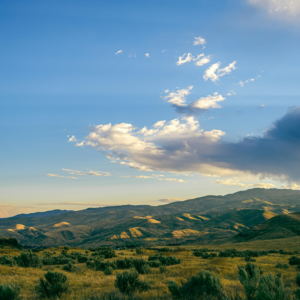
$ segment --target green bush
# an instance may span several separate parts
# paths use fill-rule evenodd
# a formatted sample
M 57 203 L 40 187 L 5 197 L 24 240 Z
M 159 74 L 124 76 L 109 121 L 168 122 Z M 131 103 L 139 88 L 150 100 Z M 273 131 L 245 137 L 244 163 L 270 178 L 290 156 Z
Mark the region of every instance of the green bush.
M 180 264 L 181 260 L 180 259 L 176 259 L 176 257 L 172 256 L 162 256 L 162 254 L 156 254 L 148 257 L 148 261 L 160 261 L 161 264 L 167 266 L 173 265 Z
M 69 263 L 65 265 L 61 268 L 65 271 L 70 272 L 74 272 L 78 269 L 77 268 L 73 263 Z
M 293 256 L 289 258 L 289 264 L 292 265 L 300 265 L 300 258 L 295 256 Z
M 245 257 L 245 261 L 248 262 L 256 262 L 256 260 L 250 256 L 246 255 Z
M 136 270 L 137 270 L 139 274 L 149 274 L 151 270 L 150 266 L 149 266 L 148 262 L 141 258 L 142 259 L 135 259 L 134 262 L 134 266 Z
M 160 266 L 159 269 L 160 274 L 161 273 L 165 273 L 167 270 L 166 266 Z
M 111 267 L 109 266 L 103 271 L 105 275 L 112 275 L 114 269 Z
M 132 258 L 126 258 L 122 260 L 119 259 L 115 261 L 115 263 L 117 267 L 117 269 L 129 269 L 134 267 L 134 259 Z
M 69 288 L 67 280 L 67 276 L 62 273 L 49 271 L 45 274 L 44 273 L 45 280 L 44 278 L 40 278 L 40 282 L 35 288 L 36 291 L 39 297 L 43 299 L 46 298 L 56 298 L 56 297 L 60 298 L 63 293 L 67 293 Z
M 150 284 L 146 281 L 142 281 L 139 279 L 139 275 L 137 271 L 135 270 L 129 270 L 131 271 L 126 271 L 120 274 L 117 274 L 115 282 L 115 287 L 119 289 L 121 293 L 130 297 L 135 293 L 137 292 L 146 291 L 150 289 Z
M 93 253 L 92 256 L 104 256 L 105 259 L 110 258 L 116 257 L 118 255 L 116 255 L 114 250 L 109 247 L 104 247 L 102 248 L 98 248 L 97 252 Z
M 159 260 L 155 260 L 153 261 L 149 261 L 149 266 L 152 268 L 157 268 L 161 266 L 161 262 Z
M 16 261 L 18 266 L 27 268 L 28 267 L 39 268 L 42 266 L 42 262 L 41 258 L 30 250 L 25 250 L 21 252 L 19 256 L 14 257 L 14 258 Z
M 15 265 L 16 265 L 16 260 L 13 258 L 7 255 L 3 255 L 5 256 L 0 256 L 0 264 L 2 265 L 6 265 L 12 267 Z
M 83 263 L 87 262 L 88 258 L 87 256 L 81 255 L 82 256 L 78 256 L 77 260 L 79 263 Z
M 179 287 L 175 281 L 170 281 L 168 287 L 173 299 L 183 299 L 187 300 L 202 299 L 222 299 L 223 290 L 222 287 L 219 276 L 215 275 L 214 273 L 203 270 L 201 270 L 197 276 L 192 276 L 187 282 L 183 284 Z
M 144 252 L 142 248 L 138 247 L 137 249 L 136 247 L 136 254 L 143 254 Z
M 238 266 L 239 270 L 239 279 L 244 288 L 246 297 L 247 300 L 254 300 L 260 279 L 261 274 L 260 270 L 255 264 L 247 263 L 246 267 Z
M 96 257 L 92 260 L 88 260 L 86 263 L 87 267 L 96 271 L 103 271 L 107 268 L 110 267 L 114 269 L 117 269 L 117 267 L 114 262 L 110 261 L 104 262 L 104 260 Z
M 16 285 L 12 284 L 3 284 L 1 285 L 0 286 L 0 299 L 3 300 L 15 300 L 22 299 L 19 297 L 20 291 L 20 287 Z
M 273 274 L 269 273 L 268 275 L 261 277 L 257 291 L 256 300 L 287 300 L 291 299 L 292 294 L 290 290 L 286 288 L 285 287 L 281 277 L 281 273 L 277 273 L 276 278 Z

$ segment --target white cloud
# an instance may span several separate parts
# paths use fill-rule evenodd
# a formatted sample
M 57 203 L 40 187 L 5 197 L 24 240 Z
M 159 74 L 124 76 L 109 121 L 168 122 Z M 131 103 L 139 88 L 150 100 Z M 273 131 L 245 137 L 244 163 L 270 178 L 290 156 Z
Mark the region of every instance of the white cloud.
M 64 169 L 64 168 L 61 170 L 68 172 L 68 174 L 72 175 L 85 176 L 110 176 L 112 175 L 108 172 L 96 171 L 89 170 L 91 171 L 84 172 L 75 170 L 68 169 Z
M 187 183 L 187 181 L 182 180 L 184 179 L 170 178 L 164 178 L 164 175 L 158 175 L 154 174 L 150 176 L 141 175 L 133 176 L 121 176 L 124 178 L 128 178 L 145 179 L 156 179 L 162 181 L 178 182 L 181 183 Z
M 74 206 L 78 205 L 83 206 L 95 206 L 100 207 L 113 206 L 124 205 L 122 204 L 101 203 L 94 203 L 86 202 L 88 203 L 82 202 L 52 202 L 48 203 L 37 203 L 37 205 L 50 206 L 65 206 L 70 205 Z
M 159 202 L 168 203 L 176 202 L 181 201 L 185 201 L 185 199 L 181 198 L 168 198 L 164 199 L 160 199 L 158 200 Z
M 284 185 L 280 187 L 283 189 L 287 189 L 298 190 L 300 189 L 300 185 L 297 185 L 296 183 L 292 183 L 288 185 Z
M 179 58 L 177 62 L 177 65 L 179 65 L 189 62 L 193 60 L 193 57 L 191 53 L 186 54 L 185 52 L 182 56 L 179 56 Z
M 68 142 L 77 142 L 78 141 L 74 135 L 73 135 L 69 138 Z M 69 137 L 69 136 L 68 135 L 68 137 Z
M 165 50 L 162 50 L 162 53 L 166 52 L 168 50 L 163 49 Z
M 266 10 L 269 14 L 288 19 L 289 20 L 295 20 L 297 16 L 300 16 L 300 2 L 297 0 L 248 0 L 248 2 L 252 4 L 262 8 Z
M 268 189 L 275 188 L 275 185 L 270 183 L 257 183 L 255 184 L 249 184 L 249 186 L 256 188 L 261 188 Z
M 167 102 L 168 102 L 175 105 L 180 106 L 185 106 L 186 104 L 186 98 L 190 93 L 190 92 L 193 88 L 193 86 L 190 86 L 186 89 L 181 89 L 176 91 L 178 92 L 170 92 L 169 95 L 163 97 L 163 99 L 167 100 Z
M 196 61 L 195 65 L 198 66 L 202 66 L 210 62 L 210 55 L 206 56 L 203 55 L 205 54 L 200 54 L 195 57 L 190 53 L 186 54 L 185 52 L 182 56 L 179 56 L 179 58 L 177 62 L 176 63 L 177 65 L 181 65 L 188 62 L 195 61 Z
M 196 100 L 193 102 L 191 104 L 192 107 L 204 110 L 208 110 L 210 108 L 220 108 L 220 104 L 219 106 L 218 102 L 225 100 L 225 98 L 217 93 L 212 94 L 214 95 L 209 95 L 206 97 L 201 97 L 200 99 Z
M 205 45 L 206 44 L 206 40 L 203 38 L 199 36 L 200 37 L 195 37 L 194 40 L 193 44 L 194 46 L 199 45 Z
M 227 93 L 227 96 L 231 96 L 236 95 L 236 92 L 234 91 L 229 91 L 231 92 Z
M 206 56 L 202 58 L 195 63 L 196 66 L 202 66 L 210 62 L 211 57 L 210 56 L 209 54 L 208 56 Z
M 189 115 L 197 114 L 202 110 L 207 110 L 211 108 L 220 108 L 219 102 L 225 100 L 223 96 L 218 94 L 217 92 L 212 95 L 207 95 L 209 96 L 199 98 L 199 99 L 187 104 L 186 101 L 187 96 L 191 93 L 193 86 L 191 86 L 186 89 L 181 89 L 174 92 L 168 92 L 170 93 L 162 98 L 173 105 L 176 109 L 178 113 L 183 113 Z M 146 130 L 144 127 L 141 132 L 145 134 Z
M 214 183 L 226 185 L 234 186 L 238 185 L 244 187 L 242 188 L 247 188 L 247 185 L 243 183 L 242 184 L 239 180 L 231 179 L 228 179 L 224 180 L 216 180 Z
M 89 135 L 85 137 L 83 144 L 105 152 L 107 156 L 112 162 L 127 166 L 131 168 L 143 171 L 168 171 L 181 173 L 194 172 L 198 172 L 206 174 L 231 175 L 237 172 L 223 168 L 199 162 L 198 154 L 195 147 L 201 144 L 204 152 L 207 146 L 218 141 L 225 133 L 220 130 L 205 131 L 200 129 L 199 122 L 193 117 L 184 117 L 180 119 L 174 119 L 169 122 L 164 122 L 162 126 L 158 128 L 153 127 L 142 131 L 137 129 L 133 125 L 124 123 L 112 125 L 110 124 L 98 125 L 90 129 Z M 180 183 L 185 180 L 172 178 L 168 179 L 164 178 L 163 180 L 176 180 Z M 150 130 L 152 134 L 148 134 Z
M 145 56 L 149 58 L 150 58 L 150 54 L 148 53 L 146 53 Z
M 261 109 L 265 107 L 265 105 L 263 104 L 261 105 L 256 108 Z
M 220 67 L 221 63 L 219 62 L 212 65 L 205 71 L 203 78 L 206 82 L 209 78 L 212 82 L 215 82 L 219 80 L 219 78 L 227 74 L 231 73 L 231 71 L 236 69 L 235 65 L 236 63 L 236 61 L 234 61 L 226 67 L 222 69 L 220 69 Z
M 122 50 L 118 50 L 115 54 L 115 55 L 120 54 L 122 54 Z
M 65 178 L 72 179 L 79 179 L 76 177 L 63 176 L 61 175 L 48 173 L 46 176 L 51 177 Z

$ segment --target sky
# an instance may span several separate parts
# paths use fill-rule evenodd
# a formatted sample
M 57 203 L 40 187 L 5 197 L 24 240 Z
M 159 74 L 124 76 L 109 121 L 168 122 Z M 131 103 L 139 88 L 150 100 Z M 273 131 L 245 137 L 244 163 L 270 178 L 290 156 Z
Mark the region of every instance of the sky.
M 90 0 L 82 1 L 2 1 L 0 3 L 0 138 L 0 218 L 26 213 L 56 209 L 78 210 L 93 207 L 129 204 L 160 205 L 207 195 L 223 195 L 251 188 L 281 188 L 300 189 L 300 93 L 299 88 L 300 2 L 288 0 L 211 0 L 95 1 Z

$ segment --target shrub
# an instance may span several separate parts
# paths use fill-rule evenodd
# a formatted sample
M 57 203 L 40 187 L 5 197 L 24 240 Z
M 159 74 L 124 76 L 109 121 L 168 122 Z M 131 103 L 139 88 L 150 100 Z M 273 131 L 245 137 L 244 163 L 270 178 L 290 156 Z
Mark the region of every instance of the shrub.
M 248 262 L 255 262 L 257 261 L 253 258 L 247 255 L 245 257 L 245 261 Z
M 148 262 L 141 258 L 142 259 L 135 259 L 134 261 L 134 265 L 135 269 L 139 272 L 138 273 L 142 274 L 146 274 L 150 273 L 151 269 L 149 265 L 148 266 Z
M 110 267 L 114 269 L 117 269 L 117 266 L 113 263 L 115 262 L 110 261 L 104 262 L 103 259 L 95 258 L 95 259 L 87 261 L 86 263 L 87 267 L 96 271 L 103 271 L 107 268 Z
M 30 250 L 25 250 L 21 252 L 20 255 L 14 258 L 19 266 L 22 267 L 29 267 L 38 268 L 42 266 L 42 262 L 41 258 Z
M 76 267 L 73 263 L 69 263 L 65 265 L 61 268 L 65 271 L 70 272 L 74 272 L 78 269 Z
M 126 271 L 120 274 L 117 274 L 115 282 L 115 287 L 119 289 L 121 293 L 130 297 L 131 296 L 135 293 L 137 292 L 146 291 L 150 289 L 150 284 L 146 281 L 142 281 L 139 279 L 139 275 L 137 271 L 133 270 L 129 270 L 131 271 Z
M 167 269 L 166 266 L 160 266 L 159 269 L 160 274 L 161 273 L 165 273 Z
M 201 249 L 194 249 L 193 251 L 193 255 L 197 257 L 202 257 L 202 254 L 209 251 L 208 250 L 207 248 L 203 248 Z
M 158 260 L 153 260 L 155 261 L 150 261 L 149 264 L 150 267 L 153 268 L 157 268 L 161 266 L 161 262 Z
M 291 295 L 291 291 L 290 290 L 285 288 L 281 277 L 281 273 L 277 273 L 276 277 L 275 278 L 273 274 L 269 273 L 268 275 L 264 276 L 260 279 L 259 285 L 257 291 L 256 300 L 286 300 L 290 299 Z
M 138 247 L 137 249 L 136 247 L 136 254 L 143 254 L 144 252 L 142 248 Z
M 102 248 L 98 248 L 98 251 L 92 254 L 92 256 L 104 256 L 105 259 L 110 258 L 116 257 L 115 251 L 109 247 L 104 247 Z
M 3 300 L 15 300 L 22 299 L 19 297 L 20 291 L 20 287 L 16 285 L 12 284 L 2 284 L 4 285 L 0 285 L 0 299 Z
M 214 273 L 203 270 L 199 272 L 198 276 L 192 276 L 187 282 L 183 284 L 179 287 L 175 281 L 170 281 L 168 287 L 172 295 L 173 299 L 184 299 L 188 300 L 197 299 L 221 299 L 223 291 L 222 292 L 222 287 L 219 276 L 215 275 Z
M 6 265 L 12 267 L 16 264 L 16 263 L 15 259 L 7 255 L 3 255 L 5 256 L 0 256 L 0 264 L 2 265 Z
M 296 257 L 297 256 L 293 256 L 289 258 L 289 264 L 292 265 L 300 265 L 300 258 Z
M 127 259 L 129 258 L 124 258 L 126 259 L 120 260 L 119 259 L 115 261 L 115 263 L 117 267 L 117 269 L 129 269 L 134 267 L 134 260 L 133 258 Z
M 88 258 L 88 257 L 81 255 L 83 256 L 78 256 L 77 260 L 78 260 L 79 263 L 83 263 L 87 262 Z
M 103 271 L 105 275 L 112 275 L 114 269 L 111 267 L 109 266 Z
M 46 298 L 53 298 L 57 297 L 60 298 L 62 294 L 67 292 L 69 287 L 68 284 L 67 280 L 67 276 L 62 273 L 48 271 L 45 275 L 44 273 L 45 280 L 44 278 L 40 278 L 40 282 L 35 288 L 36 291 L 39 297 L 43 299 Z
M 298 273 L 296 277 L 297 290 L 295 292 L 295 299 L 299 300 L 300 298 L 300 274 Z
M 68 249 L 66 249 L 64 248 L 61 252 L 62 257 L 63 256 L 67 256 Z
M 176 257 L 172 256 L 162 256 L 162 254 L 156 254 L 152 256 L 150 256 L 148 257 L 148 261 L 160 261 L 161 264 L 167 266 L 173 265 L 180 264 L 181 260 L 180 259 L 176 259 Z
M 256 298 L 255 297 L 259 281 L 260 281 L 260 277 L 261 273 L 260 270 L 255 264 L 247 263 L 246 267 L 238 266 L 239 270 L 239 279 L 241 283 L 244 287 L 245 293 L 247 300 L 251 300 Z

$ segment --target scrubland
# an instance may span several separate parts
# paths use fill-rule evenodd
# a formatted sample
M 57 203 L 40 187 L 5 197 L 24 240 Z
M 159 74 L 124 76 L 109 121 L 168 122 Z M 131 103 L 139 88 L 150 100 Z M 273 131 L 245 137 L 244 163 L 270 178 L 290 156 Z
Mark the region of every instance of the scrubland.
M 243 292 L 243 287 L 240 282 L 238 275 L 238 266 L 245 266 L 247 262 L 244 257 L 216 257 L 209 259 L 205 259 L 193 255 L 193 249 L 202 249 L 204 246 L 190 246 L 186 247 L 169 247 L 173 250 L 169 252 L 163 252 L 162 256 L 168 256 L 172 255 L 181 260 L 180 264 L 168 266 L 164 272 L 158 268 L 151 268 L 150 274 L 140 274 L 139 277 L 143 280 L 145 279 L 150 285 L 150 290 L 134 294 L 136 299 L 172 299 L 168 286 L 170 281 L 175 281 L 179 286 L 184 283 L 193 275 L 197 275 L 199 271 L 204 270 L 210 271 L 219 276 L 225 293 L 231 294 Z M 77 263 L 75 271 L 71 272 L 62 270 L 62 266 L 45 265 L 38 268 L 12 266 L 0 265 L 0 284 L 7 283 L 12 283 L 19 286 L 22 289 L 20 294 L 24 300 L 31 299 L 38 299 L 36 294 L 35 287 L 46 272 L 50 270 L 63 273 L 67 276 L 69 285 L 69 292 L 62 295 L 60 299 L 80 300 L 97 299 L 123 299 L 121 294 L 117 290 L 114 285 L 116 279 L 116 275 L 126 270 L 113 270 L 112 275 L 106 275 L 101 271 L 96 271 L 88 268 L 86 263 Z M 297 273 L 297 265 L 287 265 L 289 262 L 289 258 L 293 255 L 300 257 L 297 253 L 300 249 L 300 244 L 298 240 L 294 238 L 235 244 L 231 245 L 205 246 L 210 250 L 206 253 L 217 253 L 221 250 L 230 249 L 234 248 L 240 251 L 245 250 L 285 250 L 280 253 L 268 253 L 266 255 L 255 257 L 255 264 L 262 269 L 264 275 L 270 272 L 274 274 L 279 271 L 282 273 L 282 278 L 285 286 L 293 290 L 297 289 L 295 280 Z M 155 249 L 143 249 L 142 254 L 137 254 L 135 250 L 126 249 L 124 250 L 115 250 L 117 257 L 106 259 L 104 261 L 128 258 L 142 258 L 147 261 L 149 256 L 159 252 Z M 59 248 L 50 248 L 36 253 L 42 259 L 47 253 L 53 256 L 58 255 L 63 251 L 63 247 Z M 0 256 L 7 255 L 12 257 L 20 254 L 20 250 L 4 249 L 0 249 Z M 69 248 L 68 253 L 74 252 L 91 257 L 92 252 L 77 248 Z M 280 264 L 285 267 L 277 268 Z

